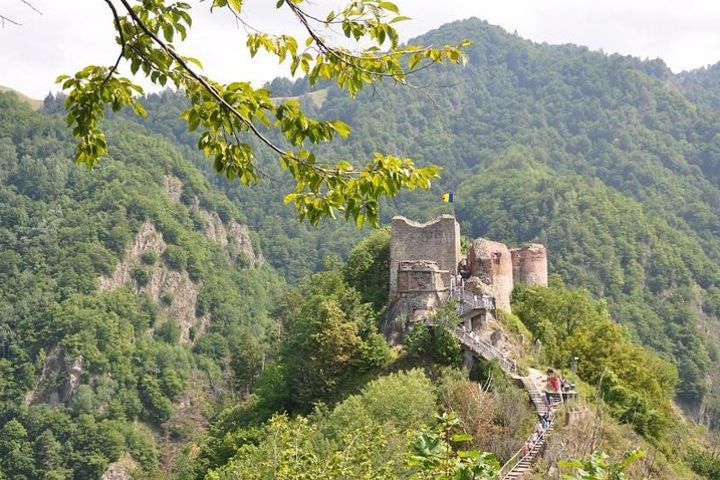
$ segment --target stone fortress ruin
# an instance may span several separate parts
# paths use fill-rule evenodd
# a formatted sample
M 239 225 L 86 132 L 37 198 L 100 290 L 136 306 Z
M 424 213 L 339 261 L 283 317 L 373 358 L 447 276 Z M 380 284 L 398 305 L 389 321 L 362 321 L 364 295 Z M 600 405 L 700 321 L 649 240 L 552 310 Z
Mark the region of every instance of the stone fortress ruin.
M 393 217 L 390 250 L 390 305 L 385 333 L 392 338 L 393 332 L 401 334 L 414 323 L 423 320 L 441 306 L 449 297 L 451 290 L 455 292 L 460 290 L 476 299 L 491 299 L 492 310 L 499 309 L 510 311 L 510 300 L 513 288 L 518 283 L 546 286 L 548 281 L 548 261 L 546 248 L 538 243 L 510 249 L 504 244 L 481 238 L 472 241 L 466 256 L 462 256 L 460 242 L 460 227 L 454 216 L 446 214 L 426 223 L 418 223 L 399 216 Z
M 465 257 L 461 249 L 460 227 L 453 215 L 444 215 L 427 223 L 414 222 L 402 217 L 393 217 L 390 246 L 390 300 L 383 329 L 391 343 L 403 343 L 405 335 L 421 324 L 440 328 L 429 331 L 429 338 L 437 337 L 438 331 L 449 333 L 462 348 L 464 367 L 472 373 L 478 359 L 495 362 L 498 368 L 527 391 L 539 417 L 535 432 L 501 469 L 497 478 L 510 479 L 522 478 L 545 447 L 546 438 L 552 428 L 556 406 L 577 395 L 575 389 L 554 387 L 550 392 L 545 385 L 550 377 L 533 368 L 518 368 L 518 362 L 527 352 L 524 336 L 518 332 L 509 332 L 507 318 L 501 311 L 510 311 L 511 294 L 517 283 L 546 286 L 548 282 L 548 260 L 546 247 L 535 243 L 511 249 L 505 244 L 481 238 L 472 240 Z M 579 410 L 567 417 L 569 423 L 586 414 L 587 410 Z

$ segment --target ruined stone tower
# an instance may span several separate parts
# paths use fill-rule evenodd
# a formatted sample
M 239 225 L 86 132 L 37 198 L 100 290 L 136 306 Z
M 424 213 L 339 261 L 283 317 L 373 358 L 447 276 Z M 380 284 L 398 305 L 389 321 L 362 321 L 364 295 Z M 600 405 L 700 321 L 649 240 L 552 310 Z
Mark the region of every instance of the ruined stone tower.
M 530 244 L 519 248 L 510 250 L 512 261 L 514 283 L 523 283 L 529 285 L 536 285 L 547 286 L 548 282 L 548 267 L 547 250 L 542 244 Z
M 467 257 L 467 268 L 458 269 L 462 259 L 460 247 L 460 227 L 452 215 L 443 215 L 435 220 L 425 223 L 414 222 L 402 217 L 393 217 L 390 250 L 390 302 L 383 330 L 391 341 L 399 340 L 415 323 L 424 321 L 449 300 L 452 277 L 456 276 L 454 298 L 470 298 L 470 302 L 476 305 L 491 305 L 486 309 L 488 315 L 495 315 L 495 308 L 511 311 L 510 299 L 515 284 L 547 285 L 547 252 L 544 246 L 535 243 L 511 250 L 504 244 L 481 238 L 472 241 Z M 462 272 L 469 273 L 465 281 L 460 280 Z
M 437 274 L 440 278 L 446 290 L 449 286 L 450 275 L 455 273 L 461 255 L 460 244 L 460 232 L 459 225 L 452 215 L 444 215 L 427 223 L 414 222 L 398 215 L 392 219 L 392 227 L 390 251 L 390 299 L 395 298 L 398 293 L 398 273 L 401 261 L 405 263 L 404 268 L 405 272 L 410 269 L 408 262 L 432 262 L 436 264 Z
M 473 240 L 468 253 L 468 262 L 472 276 L 478 277 L 483 284 L 490 286 L 496 307 L 510 312 L 510 299 L 514 285 L 512 256 L 506 245 L 501 243 L 480 238 Z

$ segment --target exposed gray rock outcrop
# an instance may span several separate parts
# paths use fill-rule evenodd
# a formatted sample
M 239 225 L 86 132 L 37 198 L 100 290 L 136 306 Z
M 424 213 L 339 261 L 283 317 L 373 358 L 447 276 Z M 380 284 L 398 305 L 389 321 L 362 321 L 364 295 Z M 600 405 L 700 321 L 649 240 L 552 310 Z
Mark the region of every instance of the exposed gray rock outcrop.
M 180 328 L 180 339 L 182 343 L 190 343 L 190 330 L 195 326 L 201 333 L 208 322 L 208 318 L 196 318 L 196 309 L 200 286 L 193 282 L 186 271 L 170 269 L 163 261 L 157 261 L 151 265 L 144 265 L 143 256 L 150 253 L 155 254 L 159 259 L 165 250 L 166 244 L 161 235 L 150 222 L 145 222 L 141 227 L 132 245 L 121 262 L 117 266 L 111 277 L 104 277 L 100 279 L 100 287 L 102 291 L 110 291 L 128 284 L 132 285 L 136 292 L 145 294 L 160 306 L 161 310 L 170 318 L 175 320 Z M 143 285 L 138 284 L 132 273 L 138 268 L 142 269 L 148 273 Z
M 55 348 L 47 354 L 43 363 L 42 371 L 33 388 L 26 394 L 24 402 L 27 405 L 46 403 L 53 407 L 69 401 L 80 384 L 85 362 L 84 357 L 69 358 L 60 348 Z

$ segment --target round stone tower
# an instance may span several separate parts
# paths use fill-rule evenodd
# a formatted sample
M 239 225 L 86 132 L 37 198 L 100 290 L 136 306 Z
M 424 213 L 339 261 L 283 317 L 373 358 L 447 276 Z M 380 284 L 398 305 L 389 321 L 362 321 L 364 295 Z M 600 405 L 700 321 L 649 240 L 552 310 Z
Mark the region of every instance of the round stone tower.
M 472 276 L 478 277 L 481 282 L 491 287 L 497 308 L 510 311 L 510 299 L 513 288 L 513 265 L 510 252 L 506 245 L 498 242 L 494 242 L 483 238 L 479 238 L 472 241 L 468 256 L 468 262 Z
M 516 283 L 523 283 L 529 285 L 536 285 L 547 286 L 548 282 L 548 260 L 546 248 L 540 244 L 531 244 L 518 248 L 510 250 L 512 260 L 513 278 Z

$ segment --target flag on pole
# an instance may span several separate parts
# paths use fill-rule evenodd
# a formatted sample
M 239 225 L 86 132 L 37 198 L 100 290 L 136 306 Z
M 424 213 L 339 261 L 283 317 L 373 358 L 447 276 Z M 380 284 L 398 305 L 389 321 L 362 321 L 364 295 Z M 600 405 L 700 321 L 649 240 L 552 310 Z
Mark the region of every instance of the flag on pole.
M 441 195 L 441 201 L 443 202 L 450 203 L 454 203 L 454 192 L 448 192 Z

